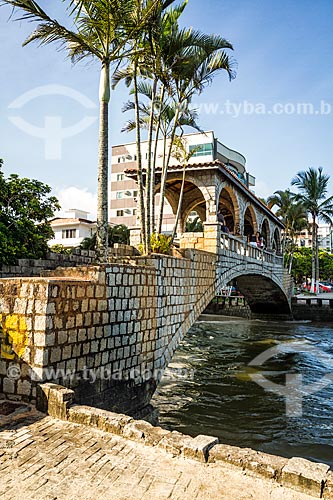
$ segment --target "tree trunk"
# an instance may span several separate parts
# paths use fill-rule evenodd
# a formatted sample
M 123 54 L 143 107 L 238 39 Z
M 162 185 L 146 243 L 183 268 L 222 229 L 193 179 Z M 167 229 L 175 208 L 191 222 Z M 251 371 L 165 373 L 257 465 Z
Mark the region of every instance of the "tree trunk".
M 110 98 L 109 64 L 103 63 L 101 72 L 100 83 L 100 91 L 99 95 L 100 103 L 100 116 L 99 139 L 98 181 L 97 219 L 96 249 L 97 263 L 108 262 L 108 110 Z
M 316 269 L 316 220 L 315 215 L 312 215 L 312 269 L 311 282 L 311 286 L 310 290 L 312 294 L 313 293 L 315 292 Z
M 187 163 L 184 163 L 183 167 L 183 171 L 181 188 L 178 205 L 177 211 L 176 218 L 172 235 L 171 237 L 170 246 L 173 244 L 174 239 L 176 235 L 177 228 L 180 217 L 182 206 L 183 196 L 185 183 L 186 171 L 186 167 Z
M 175 115 L 174 120 L 174 124 L 172 132 L 170 138 L 170 142 L 167 160 L 166 161 L 164 171 L 162 175 L 160 198 L 159 216 L 158 223 L 158 232 L 161 233 L 162 227 L 163 216 L 164 206 L 164 201 L 166 185 L 167 173 L 171 156 L 172 149 L 177 127 L 180 110 L 178 105 Z
M 146 211 L 146 239 L 147 253 L 150 254 L 151 252 L 151 240 L 152 228 L 153 224 L 151 218 L 152 213 L 151 208 L 152 204 L 151 199 L 153 195 L 152 191 L 154 191 L 154 186 L 152 186 L 152 145 L 153 137 L 154 115 L 154 109 L 156 94 L 157 84 L 157 80 L 155 77 L 153 85 L 151 104 L 151 109 L 149 122 L 148 139 L 148 161 L 146 173 L 146 201 L 145 205 Z
M 159 105 L 159 110 L 156 128 L 155 139 L 153 159 L 153 163 L 152 178 L 151 182 L 152 186 L 151 199 L 151 206 L 152 228 L 152 232 L 155 232 L 156 227 L 155 214 L 155 176 L 157 159 L 157 155 L 159 136 L 161 124 L 161 117 L 164 98 L 165 92 L 165 88 L 163 84 L 161 84 L 160 92 Z
M 145 229 L 146 225 L 145 217 L 144 194 L 143 184 L 142 167 L 141 140 L 140 126 L 139 103 L 137 85 L 137 65 L 135 65 L 134 72 L 134 97 L 135 109 L 136 131 L 136 140 L 137 162 L 138 167 L 137 172 L 138 194 L 138 209 L 141 231 L 141 239 L 143 246 L 143 253 L 146 254 L 147 253 L 146 240 L 146 233 Z
M 316 279 L 316 290 L 318 294 L 319 292 L 319 251 L 318 232 L 318 226 L 316 223 L 316 275 L 315 273 Z

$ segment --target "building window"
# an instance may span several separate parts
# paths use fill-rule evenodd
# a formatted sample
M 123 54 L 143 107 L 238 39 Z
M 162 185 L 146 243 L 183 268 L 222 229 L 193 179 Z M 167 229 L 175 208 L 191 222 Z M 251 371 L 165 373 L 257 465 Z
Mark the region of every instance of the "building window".
M 136 215 L 137 213 L 137 209 L 133 209 L 133 215 Z
M 122 174 L 117 174 L 117 181 L 123 181 L 124 179 L 124 174 L 120 173 Z
M 135 153 L 134 157 L 134 161 L 138 160 L 137 159 L 137 155 Z
M 212 155 L 213 151 L 213 145 L 210 143 L 206 144 L 205 144 L 189 146 L 189 150 L 190 152 L 196 149 L 195 154 L 194 152 L 193 157 L 202 156 Z
M 136 190 L 133 191 L 133 196 L 134 198 L 137 197 L 138 193 L 138 191 Z
M 62 238 L 65 239 L 72 238 L 76 238 L 76 229 L 65 229 L 67 230 L 62 230 Z
M 116 193 L 116 199 L 122 199 L 124 197 L 124 193 L 125 192 L 119 191 L 117 192 Z
M 121 158 L 119 156 L 118 158 L 118 163 L 122 162 L 121 161 Z
M 121 217 L 124 216 L 124 211 L 122 210 L 117 210 L 116 215 L 117 217 Z

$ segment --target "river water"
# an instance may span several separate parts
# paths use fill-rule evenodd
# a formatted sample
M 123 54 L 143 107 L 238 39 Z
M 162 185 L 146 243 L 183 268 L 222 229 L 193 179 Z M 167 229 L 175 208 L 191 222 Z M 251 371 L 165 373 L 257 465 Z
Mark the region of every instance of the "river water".
M 209 322 L 197 322 L 187 334 L 174 356 L 151 403 L 160 410 L 160 424 L 190 435 L 205 434 L 218 436 L 222 443 L 251 448 L 287 457 L 298 456 L 333 465 L 333 378 L 324 383 L 325 387 L 313 387 L 316 391 L 309 395 L 309 384 L 321 381 L 324 376 L 333 372 L 333 325 L 308 323 L 250 321 L 226 317 L 223 321 Z M 272 383 L 279 384 L 278 394 L 266 390 L 252 379 L 255 374 L 261 374 Z M 265 354 L 266 360 L 257 360 L 255 367 L 248 364 L 268 349 L 273 349 Z M 285 395 L 280 393 L 288 383 L 289 405 L 287 410 Z

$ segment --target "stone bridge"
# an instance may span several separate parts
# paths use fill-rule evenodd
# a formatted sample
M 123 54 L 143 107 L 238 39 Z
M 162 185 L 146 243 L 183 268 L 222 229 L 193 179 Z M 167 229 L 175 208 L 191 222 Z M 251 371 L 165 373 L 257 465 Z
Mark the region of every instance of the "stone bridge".
M 284 319 L 290 312 L 290 281 L 285 280 L 281 256 L 250 247 L 243 239 L 220 233 L 220 224 L 205 225 L 205 233 L 185 234 L 181 241 L 181 249 L 173 256 L 153 255 L 149 257 L 114 258 L 109 264 L 101 266 L 85 266 L 45 271 L 41 277 L 0 279 L 0 324 L 1 328 L 0 393 L 11 399 L 35 401 L 39 382 L 51 381 L 74 389 L 77 402 L 142 416 L 160 379 L 182 338 L 221 288 L 235 278 L 255 314 L 264 317 L 268 314 L 281 315 Z

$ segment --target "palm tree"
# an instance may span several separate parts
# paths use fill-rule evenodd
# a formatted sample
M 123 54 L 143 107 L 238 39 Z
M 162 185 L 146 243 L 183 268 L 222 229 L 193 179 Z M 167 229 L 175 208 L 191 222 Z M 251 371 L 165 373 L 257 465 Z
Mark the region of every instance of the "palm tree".
M 275 213 L 277 217 L 279 217 L 284 224 L 285 228 L 283 234 L 282 243 L 282 247 L 283 251 L 286 249 L 289 232 L 289 227 L 290 223 L 289 220 L 290 216 L 290 212 L 294 204 L 296 195 L 288 189 L 284 191 L 282 190 L 275 191 L 273 195 L 269 196 L 267 199 L 267 205 L 270 210 L 276 205 L 277 209 Z
M 98 196 L 97 219 L 97 258 L 99 262 L 107 261 L 108 255 L 108 137 L 110 90 L 110 67 L 114 62 L 118 62 L 129 55 L 128 41 L 139 36 L 140 31 L 148 26 L 158 4 L 164 8 L 170 4 L 171 0 L 159 0 L 143 2 L 142 0 L 63 0 L 72 28 L 68 28 L 49 16 L 35 0 L 0 0 L 0 5 L 10 5 L 16 11 L 22 12 L 20 19 L 37 22 L 37 27 L 28 37 L 22 45 L 26 45 L 35 41 L 40 45 L 44 45 L 54 42 L 58 43 L 60 47 L 66 50 L 73 64 L 87 58 L 99 59 L 101 69 L 99 98 L 100 102 L 100 119 L 98 165 Z M 144 3 L 148 3 L 144 8 L 137 8 Z
M 288 189 L 284 191 L 279 190 L 267 198 L 267 205 L 270 209 L 276 206 L 278 207 L 276 214 L 284 224 L 285 228 L 283 233 L 282 246 L 285 257 L 285 267 L 288 267 L 291 273 L 294 252 L 297 248 L 296 237 L 300 232 L 308 226 L 307 214 L 306 209 L 302 201 L 297 199 L 297 195 Z
M 161 182 L 159 216 L 158 221 L 158 233 L 161 229 L 163 216 L 167 171 L 170 161 L 173 144 L 176 134 L 177 127 L 180 126 L 179 120 L 183 109 L 189 109 L 194 94 L 201 94 L 205 87 L 211 83 L 216 73 L 221 70 L 226 71 L 230 80 L 234 78 L 233 61 L 226 53 L 226 49 L 233 50 L 232 44 L 220 36 L 204 34 L 190 30 L 181 30 L 174 24 L 171 38 L 167 40 L 163 47 L 162 56 L 166 70 L 163 74 L 163 80 L 175 104 L 175 113 L 173 127 L 170 136 L 170 146 L 165 165 L 165 171 Z
M 291 274 L 292 268 L 294 252 L 298 249 L 297 242 L 297 237 L 303 229 L 308 228 L 309 224 L 305 207 L 302 201 L 298 201 L 290 206 L 286 219 L 286 232 L 288 239 L 286 245 L 286 260 L 285 264 Z
M 311 214 L 312 234 L 312 269 L 311 292 L 313 293 L 318 290 L 319 275 L 317 229 L 317 221 L 322 219 L 325 223 L 332 224 L 333 210 L 333 196 L 326 198 L 330 176 L 323 174 L 323 168 L 319 166 L 318 170 L 314 168 L 310 168 L 306 171 L 300 171 L 292 180 L 291 184 L 297 187 L 299 191 L 298 198 L 303 204 L 308 214 Z
M 144 251 L 149 254 L 150 246 L 150 236 L 154 230 L 155 216 L 154 212 L 155 174 L 157 143 L 160 133 L 163 134 L 163 114 L 173 109 L 171 130 L 167 133 L 169 143 L 164 155 L 162 172 L 159 215 L 156 231 L 158 235 L 161 231 L 166 183 L 166 173 L 171 157 L 172 148 L 178 127 L 186 124 L 190 116 L 189 105 L 194 94 L 202 92 L 205 86 L 211 82 L 214 74 L 219 70 L 226 70 L 230 78 L 234 76 L 232 70 L 232 61 L 226 54 L 225 49 L 232 49 L 232 45 L 220 36 L 206 35 L 191 29 L 179 29 L 178 19 L 188 1 L 184 1 L 181 5 L 166 12 L 160 11 L 160 16 L 156 16 L 154 27 L 149 33 L 148 41 L 144 37 L 134 55 L 128 68 L 117 72 L 114 79 L 115 83 L 124 77 L 128 83 L 128 75 L 133 73 L 135 122 L 128 125 L 136 129 L 139 199 L 139 212 L 141 216 L 141 230 Z M 143 170 L 140 149 L 140 125 L 148 129 L 148 142 L 147 167 Z M 144 79 L 146 88 L 144 93 L 150 102 L 146 105 L 139 103 L 140 77 Z M 149 90 L 146 83 L 147 79 L 151 81 Z M 141 111 L 144 107 L 145 117 L 143 117 Z M 143 222 L 143 213 L 145 217 L 145 226 Z M 155 140 L 152 139 L 155 131 Z M 140 186 L 144 187 L 145 194 Z
M 284 191 L 281 190 L 275 191 L 273 195 L 269 196 L 267 199 L 267 205 L 271 210 L 274 206 L 278 206 L 278 210 L 276 212 L 277 217 L 279 217 L 285 222 L 288 212 L 293 204 L 295 199 L 295 193 L 293 193 L 288 189 Z

